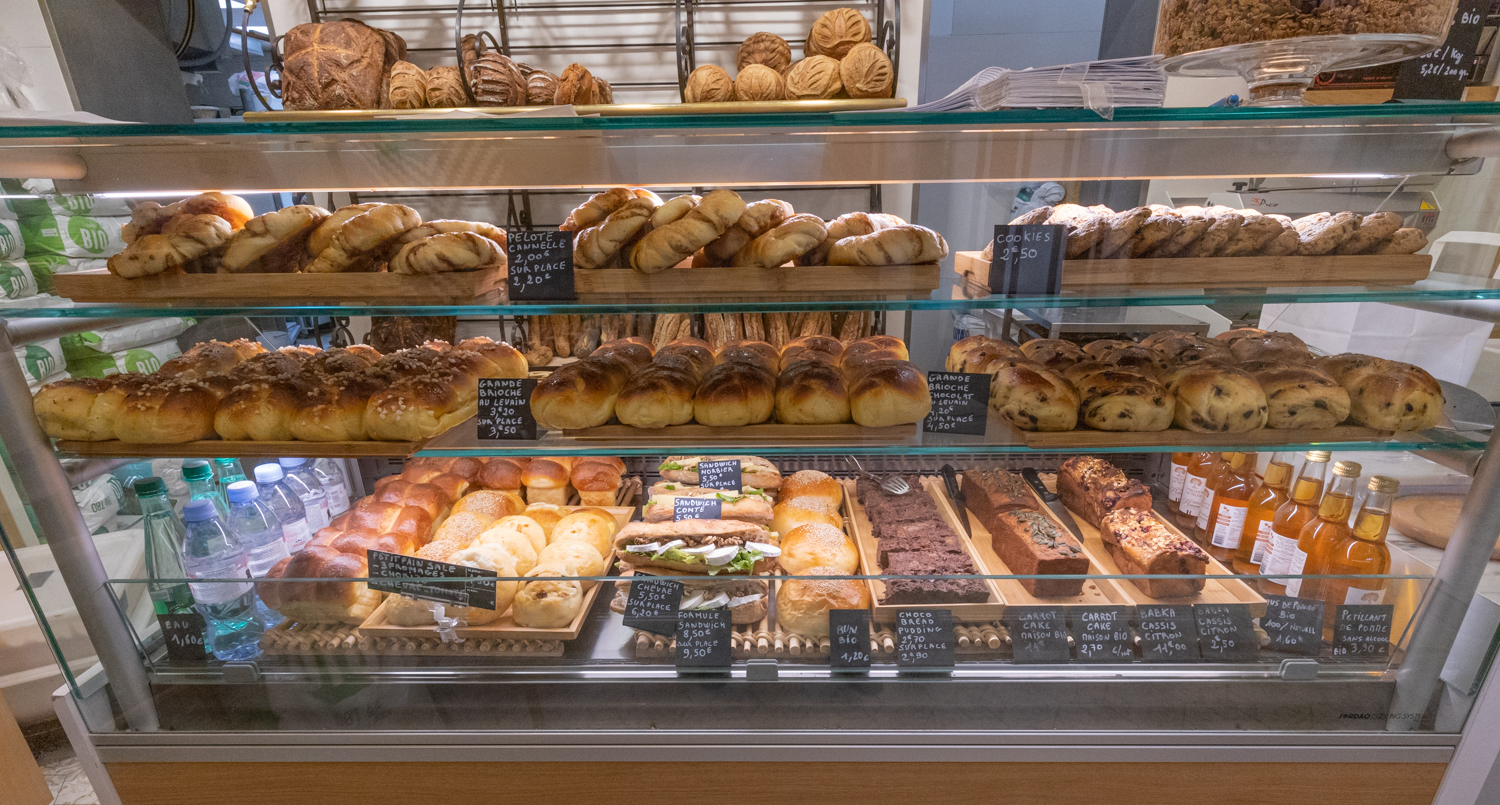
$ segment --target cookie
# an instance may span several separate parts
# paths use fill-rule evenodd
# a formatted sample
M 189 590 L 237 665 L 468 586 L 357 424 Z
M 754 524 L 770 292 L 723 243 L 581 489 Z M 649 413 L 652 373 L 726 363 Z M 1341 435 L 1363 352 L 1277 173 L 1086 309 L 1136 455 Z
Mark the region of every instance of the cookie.
M 1118 256 L 1128 256 L 1132 258 L 1140 258 L 1170 240 L 1185 229 L 1188 223 L 1173 211 L 1165 213 L 1154 212 L 1142 225 L 1136 234 Z
M 1414 228 L 1402 228 L 1397 231 L 1388 239 L 1367 250 L 1364 254 L 1393 255 L 1413 254 L 1429 244 L 1425 234 L 1422 230 Z
M 1268 244 L 1282 235 L 1284 230 L 1281 222 L 1268 216 L 1254 214 L 1244 216 L 1242 226 L 1231 241 L 1221 248 L 1218 256 L 1229 257 L 1238 257 L 1259 255 Z
M 1082 257 L 1102 239 L 1106 231 L 1108 219 L 1093 210 L 1073 204 L 1057 205 L 1047 223 L 1060 224 L 1068 227 L 1068 238 L 1066 255 L 1067 259 L 1077 259 Z
M 1365 216 L 1360 222 L 1353 235 L 1336 249 L 1335 253 L 1342 255 L 1354 255 L 1359 254 L 1385 241 L 1402 228 L 1404 220 L 1401 215 L 1391 212 L 1381 212 Z
M 1138 207 L 1133 209 L 1117 213 L 1108 219 L 1108 227 L 1093 255 L 1099 258 L 1115 257 L 1120 250 L 1128 244 L 1152 213 L 1148 207 Z
M 1282 232 L 1262 249 L 1261 254 L 1265 256 L 1285 256 L 1294 254 L 1300 246 L 1301 239 L 1299 233 L 1288 216 L 1276 215 L 1274 216 L 1266 216 L 1276 220 L 1283 226 Z
M 1351 237 L 1358 227 L 1360 216 L 1352 212 L 1342 212 L 1331 215 L 1320 213 L 1302 218 L 1294 223 L 1301 237 L 1301 242 L 1297 254 L 1301 256 L 1317 256 L 1330 254 Z
M 1179 213 L 1179 217 L 1183 222 L 1183 228 L 1177 233 L 1143 256 L 1147 258 L 1167 258 L 1179 256 L 1183 251 L 1202 237 L 1212 225 L 1214 220 L 1203 214 L 1191 215 Z
M 1243 218 L 1237 215 L 1220 215 L 1211 217 L 1212 223 L 1200 238 L 1181 252 L 1180 257 L 1212 257 L 1231 240 L 1242 226 Z

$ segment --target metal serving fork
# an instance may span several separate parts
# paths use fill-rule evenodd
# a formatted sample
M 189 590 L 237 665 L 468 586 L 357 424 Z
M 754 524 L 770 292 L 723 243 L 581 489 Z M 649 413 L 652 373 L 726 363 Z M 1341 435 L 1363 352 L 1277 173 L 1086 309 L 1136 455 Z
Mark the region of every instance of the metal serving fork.
M 886 493 L 899 496 L 911 492 L 911 486 L 899 475 L 892 475 L 884 479 L 880 478 L 866 470 L 854 456 L 846 456 L 846 460 L 852 464 L 859 475 L 876 482 Z

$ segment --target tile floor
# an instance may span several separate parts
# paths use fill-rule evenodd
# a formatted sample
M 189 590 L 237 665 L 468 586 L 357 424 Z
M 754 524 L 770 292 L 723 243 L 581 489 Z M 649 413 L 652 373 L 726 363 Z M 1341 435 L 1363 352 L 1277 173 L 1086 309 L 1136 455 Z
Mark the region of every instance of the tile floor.
M 60 726 L 54 721 L 26 727 L 23 731 L 38 763 L 43 769 L 45 779 L 54 797 L 52 805 L 98 805 L 99 801 L 81 765 Z

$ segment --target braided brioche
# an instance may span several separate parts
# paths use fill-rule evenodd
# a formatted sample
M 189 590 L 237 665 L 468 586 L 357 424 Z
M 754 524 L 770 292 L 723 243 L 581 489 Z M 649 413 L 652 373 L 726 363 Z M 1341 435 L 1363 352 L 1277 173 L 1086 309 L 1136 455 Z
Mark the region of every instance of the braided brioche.
M 744 213 L 747 205 L 739 195 L 729 190 L 720 189 L 712 191 L 682 217 L 658 227 L 645 235 L 631 251 L 631 267 L 643 273 L 654 273 L 673 267 L 720 236 L 739 220 Z
M 403 205 L 383 204 L 348 219 L 334 236 L 331 243 L 305 268 L 308 273 L 329 273 L 378 270 L 378 264 L 387 258 L 392 247 L 398 244 L 398 238 L 408 230 L 421 225 L 421 217 L 416 211 Z
M 948 245 L 941 235 L 925 227 L 907 224 L 886 228 L 870 234 L 845 238 L 834 243 L 828 255 L 828 265 L 855 265 L 874 266 L 907 265 L 937 262 L 948 255 Z
M 734 255 L 732 262 L 737 266 L 765 268 L 774 268 L 794 260 L 825 240 L 828 228 L 817 216 L 799 213 L 773 229 L 758 236 Z

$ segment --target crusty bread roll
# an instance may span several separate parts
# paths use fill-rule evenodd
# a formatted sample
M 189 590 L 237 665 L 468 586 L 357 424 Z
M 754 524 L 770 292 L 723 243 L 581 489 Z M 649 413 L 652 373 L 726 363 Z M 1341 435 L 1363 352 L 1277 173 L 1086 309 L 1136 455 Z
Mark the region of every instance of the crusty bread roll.
M 854 422 L 867 427 L 881 427 L 920 422 L 930 413 L 932 402 L 925 374 L 914 364 L 899 359 L 870 364 L 851 384 L 849 390 L 851 415 Z
M 1072 385 L 1060 374 L 1033 364 L 1024 364 L 996 361 L 990 363 L 985 369 L 991 376 L 989 408 L 1022 430 L 1036 432 L 1060 432 L 1071 431 L 1076 427 L 1081 399 Z
M 721 427 L 757 424 L 768 421 L 774 410 L 775 377 L 769 371 L 749 363 L 730 362 L 718 365 L 705 374 L 696 391 L 694 398 L 694 418 L 699 424 Z
M 476 479 L 478 486 L 488 489 L 506 490 L 519 493 L 523 486 L 523 473 L 530 460 L 526 457 L 493 457 L 486 460 L 483 468 Z
M 783 570 L 789 575 L 805 575 L 811 568 L 824 567 L 832 568 L 843 574 L 856 574 L 859 566 L 858 552 L 852 540 L 840 529 L 824 523 L 809 523 L 795 528 L 789 533 L 782 536 L 781 546 L 782 552 L 778 562 Z
M 1202 433 L 1224 432 L 1238 433 L 1261 429 L 1266 423 L 1268 408 L 1266 396 L 1255 378 L 1246 372 L 1228 367 L 1200 364 L 1173 374 L 1170 389 L 1176 398 L 1173 422 L 1184 429 Z
M 621 424 L 643 428 L 656 429 L 692 422 L 694 414 L 694 398 L 699 383 L 697 374 L 667 365 L 652 365 L 632 375 L 615 401 L 614 414 Z
M 379 604 L 384 594 L 370 589 L 363 579 L 368 577 L 368 564 L 363 556 L 341 552 L 325 547 L 304 547 L 295 554 L 280 561 L 267 572 L 265 579 L 256 585 L 258 593 L 267 606 L 288 619 L 305 624 L 339 623 L 355 626 L 365 622 Z M 317 581 L 277 581 L 283 579 L 317 579 Z
M 596 461 L 585 458 L 575 460 L 570 473 L 570 484 L 578 491 L 581 503 L 585 506 L 612 506 L 616 504 L 616 498 L 623 483 L 623 462 Z
M 777 594 L 777 618 L 782 628 L 795 634 L 813 637 L 827 637 L 830 632 L 829 611 L 835 609 L 867 610 L 871 603 L 867 586 L 860 581 L 844 579 L 792 579 L 779 583 Z M 825 567 L 809 567 L 798 575 L 823 576 L 851 575 L 837 568 Z
M 577 581 L 559 577 L 545 577 L 526 583 L 514 599 L 512 607 L 512 615 L 518 625 L 533 628 L 560 628 L 569 626 L 582 610 L 583 594 L 582 585 Z
M 1321 429 L 1334 427 L 1349 417 L 1351 402 L 1349 393 L 1326 373 L 1311 366 L 1261 361 L 1243 364 L 1238 368 L 1251 374 L 1259 384 L 1265 394 L 1268 405 L 1266 426 L 1275 429 Z
M 794 365 L 783 371 L 777 380 L 775 395 L 775 412 L 777 421 L 786 424 L 837 424 L 849 421 L 851 412 L 848 388 L 843 374 L 837 367 L 823 363 L 805 361 Z
M 525 510 L 526 505 L 519 495 L 511 491 L 482 489 L 466 494 L 454 504 L 450 514 L 455 515 L 466 512 L 472 512 L 490 517 L 495 520 L 505 517 L 519 514 Z
M 549 429 L 570 429 L 595 427 L 607 424 L 614 414 L 615 403 L 631 374 L 631 366 L 619 357 L 595 355 L 561 367 L 539 382 L 531 394 L 532 413 L 540 426 Z

